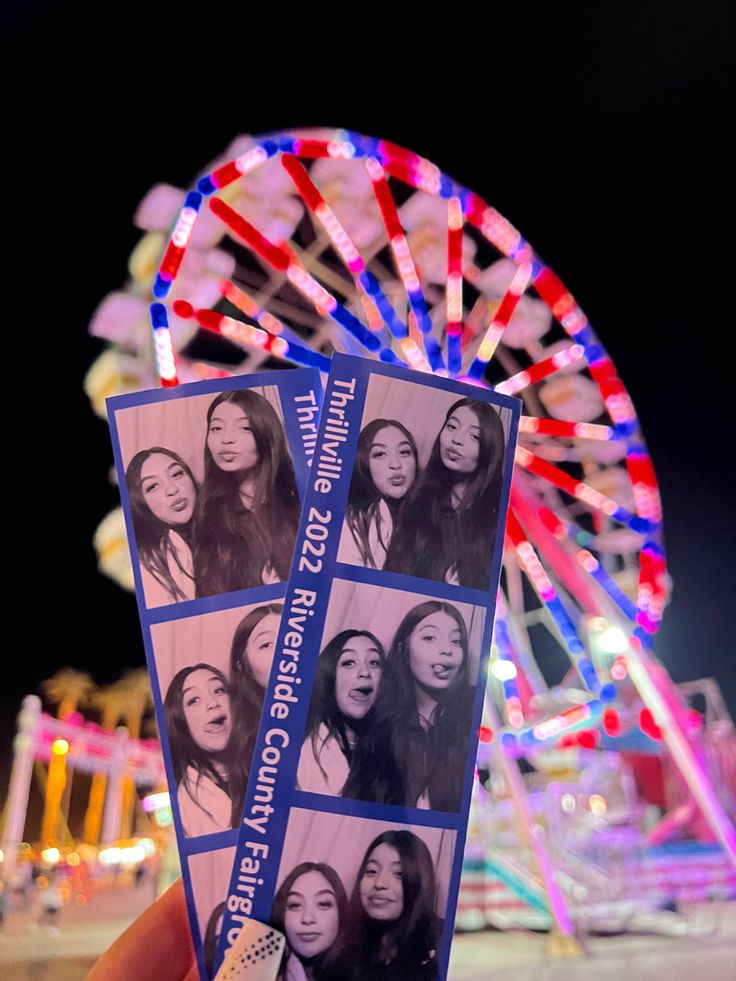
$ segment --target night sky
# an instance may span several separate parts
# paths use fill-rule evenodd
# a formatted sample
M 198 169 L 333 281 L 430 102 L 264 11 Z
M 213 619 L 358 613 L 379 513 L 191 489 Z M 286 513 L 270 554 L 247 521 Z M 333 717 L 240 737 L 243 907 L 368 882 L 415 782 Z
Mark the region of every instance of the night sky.
M 734 19 L 727 3 L 644 2 L 633 4 L 512 4 L 503 16 L 489 6 L 455 23 L 458 7 L 448 7 L 447 20 L 390 22 L 382 9 L 362 6 L 335 22 L 260 15 L 216 16 L 201 8 L 201 21 L 168 23 L 128 4 L 119 11 L 30 2 L 4 13 L 5 178 L 5 363 L 7 462 L 6 529 L 5 683 L 0 687 L 0 747 L 7 758 L 19 700 L 62 665 L 74 666 L 106 684 L 144 660 L 134 599 L 96 571 L 91 534 L 118 497 L 106 476 L 112 463 L 107 427 L 91 413 L 80 382 L 102 345 L 86 334 L 96 303 L 126 280 L 126 260 L 140 233 L 131 225 L 134 208 L 154 182 L 183 186 L 239 132 L 259 133 L 291 126 L 342 126 L 389 139 L 420 153 L 485 198 L 514 223 L 574 293 L 613 358 L 635 403 L 661 484 L 673 595 L 656 650 L 676 680 L 715 675 L 736 714 L 736 675 L 730 618 L 733 590 L 731 363 L 727 351 L 734 315 L 728 198 L 733 195 L 726 152 Z

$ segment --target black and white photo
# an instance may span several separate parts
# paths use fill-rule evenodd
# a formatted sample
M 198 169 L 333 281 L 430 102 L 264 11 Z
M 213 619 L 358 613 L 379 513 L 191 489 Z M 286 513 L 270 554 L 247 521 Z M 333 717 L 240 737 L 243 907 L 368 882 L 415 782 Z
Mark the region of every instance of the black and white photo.
M 187 838 L 224 831 L 238 826 L 282 611 L 281 602 L 239 608 L 153 625 L 151 629 L 158 680 L 163 700 L 167 740 L 182 831 Z
M 293 809 L 290 818 L 283 849 L 271 922 L 286 935 L 286 948 L 281 973 L 283 979 L 307 978 L 337 981 L 431 981 L 438 976 L 437 961 L 447 907 L 447 888 L 457 834 L 444 829 L 393 825 L 389 822 Z
M 379 803 L 447 811 L 459 810 L 465 775 L 485 613 L 479 607 L 366 584 L 337 580 L 331 592 L 297 773 L 297 786 L 300 790 Z
M 117 423 L 144 595 L 148 608 L 284 581 L 288 575 L 299 518 L 299 498 L 293 463 L 285 434 L 279 395 L 275 385 L 254 389 L 229 390 L 216 394 L 153 403 L 118 410 Z
M 483 590 L 487 589 L 494 554 L 502 486 L 504 455 L 511 412 L 474 397 L 462 397 L 425 385 L 374 375 L 369 382 L 338 553 L 340 562 Z

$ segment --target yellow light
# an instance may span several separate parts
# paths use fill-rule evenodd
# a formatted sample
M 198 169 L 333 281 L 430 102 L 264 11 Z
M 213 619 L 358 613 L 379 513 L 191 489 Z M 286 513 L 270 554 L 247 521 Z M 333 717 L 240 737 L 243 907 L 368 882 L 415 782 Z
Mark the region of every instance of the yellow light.
M 0 849 L 0 862 L 1 864 L 4 860 L 4 853 L 2 849 Z
M 80 855 L 76 852 L 70 852 L 66 857 L 66 861 L 69 865 L 74 867 L 80 865 Z
M 49 864 L 57 864 L 60 860 L 61 854 L 58 848 L 54 847 L 50 847 L 43 850 L 41 854 L 43 860 Z
M 599 795 L 595 794 L 590 796 L 589 801 L 590 811 L 597 816 L 601 816 L 605 815 L 607 808 L 607 804 L 604 798 Z
M 32 851 L 32 846 L 27 842 L 22 842 L 20 846 L 19 850 L 21 854 L 27 854 Z
M 52 751 L 55 756 L 64 756 L 69 752 L 70 746 L 69 741 L 63 738 L 57 738 L 52 744 Z

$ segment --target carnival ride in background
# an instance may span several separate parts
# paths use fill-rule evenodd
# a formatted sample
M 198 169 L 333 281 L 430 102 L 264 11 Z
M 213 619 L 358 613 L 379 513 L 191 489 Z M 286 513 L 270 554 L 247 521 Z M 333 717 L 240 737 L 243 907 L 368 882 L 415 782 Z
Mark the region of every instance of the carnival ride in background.
M 712 680 L 676 686 L 652 651 L 669 592 L 656 475 L 630 398 L 612 361 L 570 292 L 513 226 L 474 192 L 462 187 L 427 160 L 392 143 L 346 131 L 308 130 L 238 138 L 185 192 L 163 183 L 152 188 L 138 208 L 134 223 L 145 233 L 130 256 L 127 286 L 104 298 L 89 329 L 108 343 L 84 382 L 95 409 L 103 417 L 105 396 L 155 386 L 308 363 L 326 371 L 333 349 L 453 377 L 520 397 L 523 406 L 492 649 L 477 783 L 458 921 L 461 926 L 553 926 L 565 938 L 577 928 L 626 927 L 669 899 L 734 893 L 736 786 L 733 726 Z M 96 542 L 102 570 L 133 588 L 121 512 L 116 510 L 98 528 Z

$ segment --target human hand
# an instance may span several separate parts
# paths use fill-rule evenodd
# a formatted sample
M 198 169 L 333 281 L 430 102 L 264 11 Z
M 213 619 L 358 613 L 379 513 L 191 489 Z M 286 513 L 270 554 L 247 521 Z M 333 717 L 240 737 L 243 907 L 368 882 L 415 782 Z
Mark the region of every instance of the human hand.
M 198 973 L 188 920 L 182 881 L 178 880 L 162 896 L 143 912 L 133 924 L 120 936 L 97 962 L 88 975 L 86 981 L 200 981 Z

